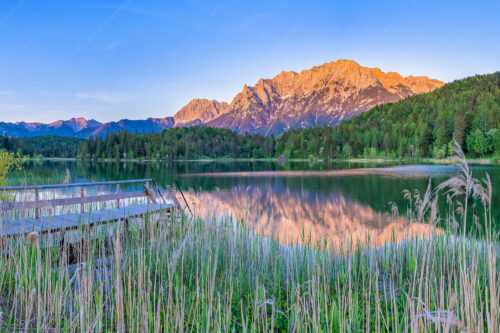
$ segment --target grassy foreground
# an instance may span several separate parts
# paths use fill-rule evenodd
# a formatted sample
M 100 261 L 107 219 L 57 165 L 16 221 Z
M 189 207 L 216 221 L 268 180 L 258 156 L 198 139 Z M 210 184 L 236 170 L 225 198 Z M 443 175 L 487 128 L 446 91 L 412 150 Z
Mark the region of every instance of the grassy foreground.
M 447 330 L 496 331 L 500 325 L 499 309 L 498 248 L 496 244 L 475 243 L 446 233 L 426 240 L 414 240 L 373 250 L 347 246 L 339 253 L 303 246 L 282 246 L 272 239 L 263 239 L 243 227 L 236 227 L 230 219 L 207 221 L 196 219 L 190 223 L 186 219 L 173 234 L 167 223 L 159 222 L 134 232 L 124 239 L 117 235 L 110 238 L 103 233 L 97 241 L 80 244 L 69 254 L 69 248 L 46 250 L 41 246 L 45 239 L 18 239 L 9 244 L 0 257 L 0 280 L 2 329 L 8 331 L 40 330 L 67 331 L 201 331 L 396 331 Z M 70 255 L 85 263 L 76 265 L 63 265 Z
M 274 238 L 261 238 L 242 223 L 225 218 L 203 220 L 182 217 L 180 222 L 172 224 L 166 216 L 155 218 L 147 216 L 131 226 L 127 233 L 121 224 L 112 229 L 81 230 L 82 241 L 71 246 L 67 243 L 59 247 L 45 247 L 52 241 L 48 235 L 32 234 L 14 239 L 3 239 L 0 254 L 0 307 L 1 331 L 93 331 L 145 332 L 182 331 L 239 331 L 243 332 L 286 331 L 297 332 L 406 331 L 416 332 L 481 331 L 498 332 L 500 325 L 500 292 L 498 235 L 491 231 L 491 191 L 487 179 L 483 182 L 474 180 L 465 162 L 461 173 L 439 187 L 449 196 L 450 214 L 445 218 L 450 227 L 448 231 L 427 239 L 413 239 L 371 250 L 363 244 L 343 243 L 338 252 L 330 250 L 337 247 L 327 243 L 311 244 L 304 238 L 301 245 L 289 246 L 280 245 Z M 436 222 L 435 198 L 437 193 L 428 191 L 414 203 L 416 215 L 409 214 L 409 220 Z M 466 220 L 469 215 L 482 230 L 481 236 L 472 239 L 452 229 Z M 468 209 L 472 204 L 468 200 L 474 201 L 484 210 Z

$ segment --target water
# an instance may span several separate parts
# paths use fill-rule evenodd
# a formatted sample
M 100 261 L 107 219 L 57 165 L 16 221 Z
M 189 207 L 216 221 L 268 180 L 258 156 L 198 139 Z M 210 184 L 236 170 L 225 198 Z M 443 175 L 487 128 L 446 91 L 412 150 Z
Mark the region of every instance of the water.
M 457 172 L 457 167 L 448 165 L 395 165 L 387 163 L 332 163 L 287 162 L 284 167 L 272 162 L 193 162 L 171 163 L 143 162 L 104 162 L 45 161 L 41 162 L 29 162 L 24 170 L 15 177 L 15 181 L 23 183 L 54 183 L 61 182 L 69 168 L 73 182 L 106 181 L 147 178 L 154 178 L 160 186 L 171 185 L 177 180 L 181 186 L 191 207 L 197 214 L 207 216 L 230 213 L 237 219 L 244 219 L 248 225 L 266 236 L 276 235 L 284 242 L 303 242 L 306 237 L 314 241 L 326 240 L 338 242 L 350 238 L 364 238 L 369 231 L 372 242 L 379 244 L 393 237 L 404 238 L 408 232 L 426 234 L 432 231 L 429 226 L 417 224 L 409 226 L 400 218 L 389 218 L 391 207 L 388 202 L 394 202 L 403 216 L 406 212 L 409 202 L 403 198 L 403 189 L 418 189 L 423 195 L 430 179 L 433 188 Z M 497 230 L 500 216 L 500 167 L 485 165 L 472 166 L 474 177 L 481 178 L 488 172 L 493 183 L 493 214 Z M 446 204 L 443 198 L 439 204 L 442 215 L 446 210 Z M 124 185 L 123 190 L 135 190 Z

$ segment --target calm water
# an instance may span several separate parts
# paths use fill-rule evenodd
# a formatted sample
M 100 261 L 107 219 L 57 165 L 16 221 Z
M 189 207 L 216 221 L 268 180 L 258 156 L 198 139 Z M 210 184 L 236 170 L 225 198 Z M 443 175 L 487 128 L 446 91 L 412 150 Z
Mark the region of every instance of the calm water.
M 375 243 L 382 242 L 395 231 L 402 234 L 406 231 L 427 232 L 427 227 L 418 225 L 409 227 L 400 219 L 388 219 L 389 202 L 395 202 L 402 214 L 409 203 L 403 198 L 402 189 L 417 189 L 424 194 L 430 177 L 433 187 L 457 172 L 457 167 L 440 165 L 407 165 L 343 163 L 339 164 L 288 162 L 283 166 L 270 162 L 230 162 L 226 163 L 202 162 L 169 163 L 113 162 L 88 163 L 69 161 L 45 161 L 41 162 L 30 162 L 20 176 L 21 182 L 60 182 L 69 168 L 73 182 L 122 180 L 128 179 L 153 178 L 162 186 L 179 182 L 191 206 L 200 215 L 209 215 L 230 213 L 237 219 L 245 219 L 246 223 L 265 235 L 277 235 L 284 241 L 300 240 L 305 232 L 314 240 L 326 239 L 336 241 L 351 237 L 359 237 L 369 231 Z M 480 179 L 488 171 L 494 187 L 493 212 L 497 227 L 500 218 L 500 166 L 473 166 L 474 175 Z M 442 199 L 440 206 L 443 212 L 445 204 Z M 134 190 L 126 186 L 123 190 Z

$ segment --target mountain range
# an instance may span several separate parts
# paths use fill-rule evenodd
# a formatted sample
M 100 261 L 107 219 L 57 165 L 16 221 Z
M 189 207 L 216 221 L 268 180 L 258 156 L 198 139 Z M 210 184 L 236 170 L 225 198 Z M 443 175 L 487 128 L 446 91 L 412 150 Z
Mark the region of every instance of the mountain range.
M 342 59 L 299 72 L 283 71 L 271 79 L 261 79 L 253 86 L 244 86 L 241 92 L 236 95 L 230 104 L 209 99 L 193 99 L 172 117 L 158 118 L 149 118 L 145 120 L 130 120 L 126 119 L 105 123 L 101 123 L 93 119 L 75 118 L 65 121 L 58 121 L 48 124 L 23 122 L 15 123 L 0 122 L 0 134 L 18 137 L 29 137 L 43 135 L 56 135 L 86 138 L 92 136 L 103 136 L 107 133 L 120 131 L 143 132 L 159 131 L 173 127 L 196 126 L 207 126 L 231 129 L 240 133 L 256 133 L 268 135 L 277 135 L 291 128 L 303 128 L 325 125 L 336 126 L 342 121 L 367 110 L 379 104 L 398 101 L 407 97 L 428 92 L 440 87 L 445 83 L 423 76 L 403 76 L 394 72 L 383 72 L 377 68 L 363 67 L 354 61 Z

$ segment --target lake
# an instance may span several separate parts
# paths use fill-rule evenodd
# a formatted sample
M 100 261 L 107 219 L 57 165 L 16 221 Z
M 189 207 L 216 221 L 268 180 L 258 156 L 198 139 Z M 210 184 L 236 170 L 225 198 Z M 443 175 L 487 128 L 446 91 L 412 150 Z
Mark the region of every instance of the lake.
M 161 187 L 178 181 L 190 206 L 200 216 L 212 216 L 230 213 L 235 219 L 242 220 L 261 234 L 278 237 L 282 242 L 326 241 L 338 243 L 347 239 L 362 239 L 369 233 L 372 241 L 376 246 L 392 238 L 402 239 L 409 233 L 428 234 L 432 232 L 431 227 L 417 223 L 409 225 L 401 218 L 391 214 L 392 202 L 397 206 L 400 214 L 405 216 L 409 203 L 403 196 L 403 189 L 418 190 L 423 196 L 430 178 L 433 188 L 459 170 L 455 165 L 411 165 L 384 163 L 327 163 L 289 162 L 282 166 L 273 162 L 93 162 L 69 161 L 30 161 L 23 171 L 17 173 L 16 182 L 58 183 L 63 180 L 68 167 L 73 182 L 108 181 L 147 178 L 154 178 Z M 493 213 L 497 230 L 500 213 L 496 207 L 500 207 L 500 167 L 491 165 L 473 165 L 472 169 L 475 177 L 482 178 L 488 171 L 493 184 Z M 444 198 L 439 201 L 440 210 L 443 215 L 446 210 L 446 203 Z M 135 189 L 131 187 L 122 187 L 126 191 Z

